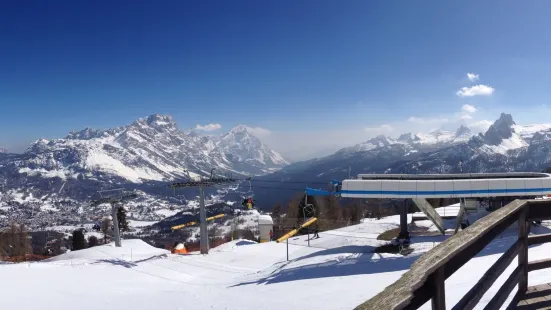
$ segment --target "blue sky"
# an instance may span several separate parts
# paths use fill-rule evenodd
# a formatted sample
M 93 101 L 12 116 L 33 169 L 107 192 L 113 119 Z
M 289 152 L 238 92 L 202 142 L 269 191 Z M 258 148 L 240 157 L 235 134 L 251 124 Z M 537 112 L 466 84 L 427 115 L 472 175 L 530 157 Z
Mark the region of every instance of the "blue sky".
M 18 151 L 37 138 L 64 137 L 69 131 L 88 127 L 106 128 L 126 124 L 153 113 L 171 114 L 182 128 L 219 123 L 222 131 L 238 124 L 267 129 L 263 139 L 289 157 L 299 158 L 308 155 L 296 153 L 308 142 L 316 152 L 359 142 L 379 133 L 396 135 L 404 131 L 425 131 L 435 127 L 452 128 L 462 121 L 475 127 L 498 117 L 500 112 L 510 112 L 518 123 L 547 122 L 549 99 L 551 95 L 551 37 L 547 33 L 551 26 L 549 1 L 308 1 L 3 1 L 0 6 L 0 146 Z M 456 95 L 461 87 L 488 86 L 494 91 L 466 97 Z M 479 80 L 469 81 L 468 72 L 478 74 Z M 467 104 L 471 107 L 467 116 L 461 108 Z

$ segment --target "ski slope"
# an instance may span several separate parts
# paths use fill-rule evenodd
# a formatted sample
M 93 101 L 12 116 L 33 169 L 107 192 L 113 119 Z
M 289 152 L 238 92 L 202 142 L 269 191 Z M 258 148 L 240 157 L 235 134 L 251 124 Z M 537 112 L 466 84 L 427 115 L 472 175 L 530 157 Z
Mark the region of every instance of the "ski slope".
M 307 236 L 293 237 L 289 242 L 289 262 L 286 261 L 286 244 L 273 242 L 258 244 L 245 240 L 236 240 L 211 250 L 209 255 L 172 255 L 166 250 L 154 248 L 140 240 L 123 240 L 123 248 L 117 248 L 110 244 L 68 253 L 42 262 L 15 264 L 0 264 L 0 278 L 9 280 L 0 293 L 3 309 L 34 309 L 45 306 L 57 309 L 78 309 L 258 309 L 269 310 L 292 306 L 304 309 L 351 309 L 373 296 L 398 279 L 420 255 L 450 236 L 416 236 L 412 238 L 414 253 L 406 257 L 393 254 L 373 253 L 374 247 L 384 242 L 375 239 L 381 232 L 398 227 L 399 216 L 393 216 L 378 220 L 366 219 L 360 224 L 340 229 L 320 233 L 320 238 L 311 240 L 311 247 L 307 246 Z M 479 278 L 515 240 L 517 231 L 513 226 L 446 281 L 447 306 L 453 305 L 477 282 Z M 512 264 L 485 295 L 476 309 L 484 307 L 516 266 Z M 551 252 L 551 245 L 541 245 L 529 249 L 530 260 L 546 258 Z M 529 285 L 551 282 L 551 271 L 530 272 Z M 551 229 L 542 226 L 535 229 L 535 233 L 548 233 Z M 429 227 L 428 221 L 415 221 L 419 227 Z M 430 304 L 426 304 L 422 309 L 430 309 Z M 420 244 L 432 244 L 425 248 Z M 33 298 L 27 298 L 30 291 Z

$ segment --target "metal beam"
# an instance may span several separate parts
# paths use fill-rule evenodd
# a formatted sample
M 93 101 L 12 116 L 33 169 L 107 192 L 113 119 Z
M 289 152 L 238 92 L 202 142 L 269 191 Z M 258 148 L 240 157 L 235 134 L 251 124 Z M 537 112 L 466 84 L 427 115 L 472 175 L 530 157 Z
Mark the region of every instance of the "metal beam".
M 425 199 L 419 198 L 415 198 L 417 199 L 412 199 L 412 200 L 416 205 L 427 217 L 431 222 L 435 224 L 435 225 L 444 236 L 445 233 L 445 228 L 443 220 L 437 212 L 434 207 L 431 206 L 429 202 Z

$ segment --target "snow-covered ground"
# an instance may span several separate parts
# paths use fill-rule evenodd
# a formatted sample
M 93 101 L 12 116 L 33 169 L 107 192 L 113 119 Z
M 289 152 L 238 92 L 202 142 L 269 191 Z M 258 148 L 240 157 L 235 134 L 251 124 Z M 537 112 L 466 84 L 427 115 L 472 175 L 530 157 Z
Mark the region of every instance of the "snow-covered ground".
M 166 250 L 154 248 L 140 240 L 123 240 L 123 248 L 117 248 L 110 244 L 67 253 L 44 262 L 0 265 L 0 278 L 10 280 L 0 294 L 3 308 L 34 309 L 38 306 L 55 305 L 55 309 L 74 309 L 76 303 L 79 309 L 277 309 L 291 306 L 304 309 L 351 309 L 373 296 L 398 279 L 420 255 L 450 236 L 413 236 L 415 252 L 408 256 L 372 252 L 374 247 L 384 242 L 376 239 L 380 233 L 398 227 L 399 217 L 393 216 L 378 220 L 366 219 L 360 224 L 340 229 L 320 233 L 320 238 L 311 240 L 311 247 L 307 246 L 307 236 L 293 237 L 288 244 L 290 261 L 286 261 L 286 245 L 273 242 L 258 244 L 245 240 L 236 240 L 211 250 L 209 254 L 173 255 Z M 475 284 L 486 270 L 516 239 L 516 230 L 513 226 L 446 281 L 447 306 L 451 307 Z M 514 262 L 484 296 L 476 309 L 484 307 L 515 267 Z M 551 245 L 541 245 L 529 249 L 530 260 L 547 258 L 551 252 Z M 551 271 L 530 272 L 529 285 L 551 282 Z M 430 227 L 429 222 L 420 220 L 414 223 L 421 227 Z M 545 233 L 551 230 L 543 226 L 533 230 L 538 233 Z M 32 298 L 21 298 L 28 292 L 32 292 Z M 425 243 L 430 243 L 431 247 L 419 247 Z M 430 310 L 430 303 L 422 308 Z

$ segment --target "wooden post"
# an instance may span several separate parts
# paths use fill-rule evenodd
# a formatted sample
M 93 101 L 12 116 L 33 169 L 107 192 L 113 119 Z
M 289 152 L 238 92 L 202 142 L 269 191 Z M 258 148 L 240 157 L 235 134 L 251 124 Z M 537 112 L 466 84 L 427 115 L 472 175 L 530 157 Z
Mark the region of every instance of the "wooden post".
M 520 245 L 520 250 L 518 256 L 518 263 L 522 270 L 518 286 L 518 293 L 523 294 L 527 291 L 528 283 L 528 221 L 527 223 L 528 204 L 526 204 L 520 211 L 518 223 L 518 238 Z
M 445 279 L 444 266 L 442 266 L 434 273 L 433 280 L 434 290 L 434 294 L 432 298 L 432 310 L 446 310 L 445 295 Z

